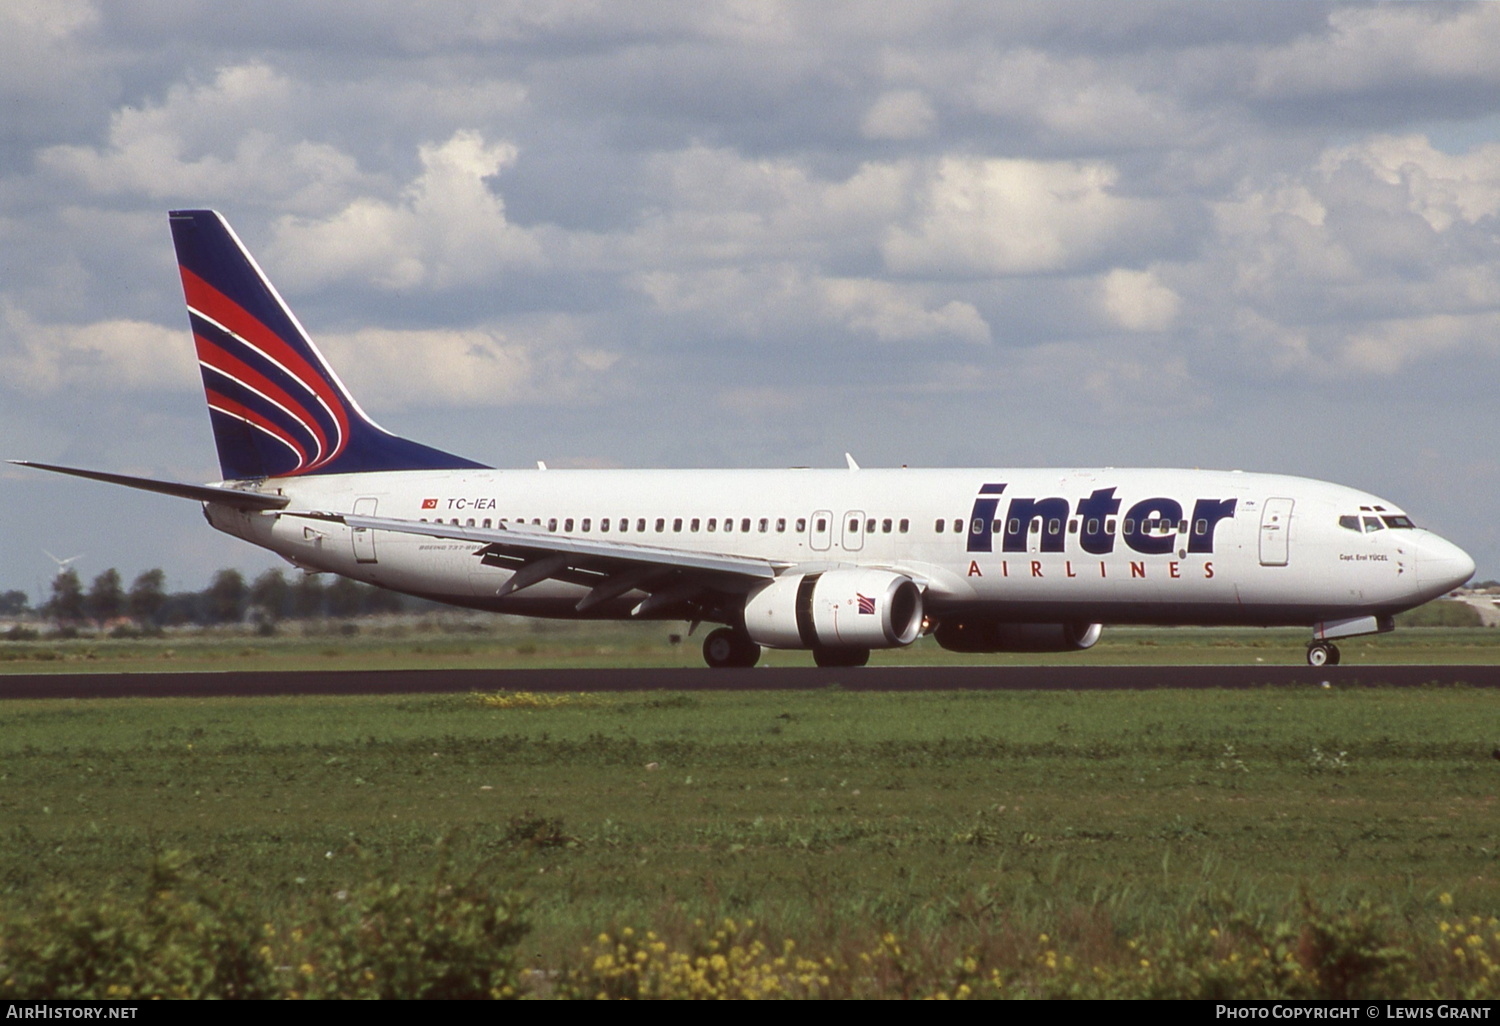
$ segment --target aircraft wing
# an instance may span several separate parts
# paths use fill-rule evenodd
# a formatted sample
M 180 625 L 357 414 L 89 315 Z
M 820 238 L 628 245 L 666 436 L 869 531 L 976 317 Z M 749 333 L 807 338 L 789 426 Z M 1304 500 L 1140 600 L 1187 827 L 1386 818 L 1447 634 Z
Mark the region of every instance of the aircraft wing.
M 339 513 L 288 511 L 279 515 L 342 523 L 355 530 L 376 530 L 477 543 L 474 555 L 487 565 L 513 570 L 514 574 L 497 592 L 497 598 L 512 594 L 550 578 L 590 586 L 590 591 L 577 605 L 579 612 L 637 589 L 650 595 L 632 611 L 637 616 L 710 598 L 715 593 L 742 593 L 756 582 L 772 579 L 790 564 L 720 552 L 687 550 L 610 539 L 563 536 L 528 525 L 486 528 Z

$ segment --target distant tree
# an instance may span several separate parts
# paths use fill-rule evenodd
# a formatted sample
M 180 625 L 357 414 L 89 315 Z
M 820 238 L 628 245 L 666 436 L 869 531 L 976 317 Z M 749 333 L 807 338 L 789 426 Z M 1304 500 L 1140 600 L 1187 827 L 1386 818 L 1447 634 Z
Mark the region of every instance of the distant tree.
M 167 600 L 164 571 L 158 568 L 142 572 L 132 584 L 127 599 L 127 609 L 130 616 L 140 623 L 161 623 L 161 614 Z
M 313 574 L 304 573 L 293 589 L 293 610 L 296 617 L 302 619 L 318 618 L 324 615 L 325 601 L 325 590 L 321 578 Z
M 75 623 L 84 619 L 85 613 L 83 590 L 76 571 L 69 567 L 59 572 L 52 583 L 52 596 L 46 607 L 47 615 L 58 624 Z
M 1482 620 L 1477 610 L 1467 602 L 1439 599 L 1396 616 L 1396 622 L 1399 627 L 1482 627 Z
M 398 613 L 404 611 L 403 596 L 396 592 L 383 588 L 367 585 L 362 588 L 364 595 L 362 606 L 363 610 L 366 614 Z
M 359 584 L 348 578 L 339 575 L 326 590 L 326 604 L 328 615 L 339 618 L 356 617 L 362 610 L 363 598 Z
M 24 614 L 29 609 L 29 601 L 25 592 L 20 590 L 10 590 L 0 594 L 0 616 L 18 616 Z
M 216 573 L 205 595 L 207 619 L 213 623 L 233 623 L 241 621 L 245 614 L 248 591 L 242 575 L 235 569 L 222 569 Z
M 250 603 L 257 611 L 258 618 L 267 622 L 279 621 L 286 613 L 290 601 L 291 589 L 281 570 L 272 569 L 264 572 L 256 578 L 250 588 L 249 597 Z
M 94 579 L 85 600 L 85 608 L 88 614 L 96 623 L 101 625 L 122 615 L 126 605 L 126 598 L 122 585 L 121 577 L 116 569 L 109 568 Z

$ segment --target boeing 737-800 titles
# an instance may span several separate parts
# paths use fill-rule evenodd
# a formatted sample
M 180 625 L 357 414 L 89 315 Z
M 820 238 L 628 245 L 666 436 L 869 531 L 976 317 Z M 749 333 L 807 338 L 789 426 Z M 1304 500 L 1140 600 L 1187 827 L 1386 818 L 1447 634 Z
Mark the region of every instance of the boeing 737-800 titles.
M 170 221 L 223 479 L 215 485 L 182 484 L 34 463 L 27 465 L 197 500 L 214 527 L 280 554 L 297 565 L 460 606 L 541 617 L 682 619 L 722 624 L 703 641 L 704 658 L 712 667 L 752 666 L 764 647 L 811 650 L 820 666 L 861 666 L 872 649 L 906 646 L 926 631 L 944 648 L 967 652 L 1086 649 L 1098 639 L 1102 624 L 1311 626 L 1308 660 L 1314 667 L 1339 661 L 1335 639 L 1392 630 L 1393 616 L 1463 584 L 1475 570 L 1470 557 L 1383 498 L 1338 485 L 1289 476 L 1200 470 L 890 469 L 820 469 L 676 471 L 497 469 L 395 436 L 366 416 L 224 219 L 212 210 L 171 212 Z

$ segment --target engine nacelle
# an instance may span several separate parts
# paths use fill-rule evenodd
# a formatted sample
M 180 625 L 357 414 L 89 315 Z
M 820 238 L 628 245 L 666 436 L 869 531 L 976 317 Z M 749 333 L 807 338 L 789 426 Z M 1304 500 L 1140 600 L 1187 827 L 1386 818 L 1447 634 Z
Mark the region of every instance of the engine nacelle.
M 746 631 L 755 642 L 768 647 L 798 649 L 829 648 L 888 648 L 908 645 L 920 634 L 923 618 L 922 591 L 911 578 L 885 570 L 853 569 L 783 576 L 756 589 L 747 600 L 744 613 Z
M 970 653 L 1021 652 L 1056 652 L 1088 649 L 1097 642 L 1102 632 L 1102 625 L 1097 623 L 1012 623 L 983 618 L 945 618 L 932 633 L 939 646 L 952 651 Z

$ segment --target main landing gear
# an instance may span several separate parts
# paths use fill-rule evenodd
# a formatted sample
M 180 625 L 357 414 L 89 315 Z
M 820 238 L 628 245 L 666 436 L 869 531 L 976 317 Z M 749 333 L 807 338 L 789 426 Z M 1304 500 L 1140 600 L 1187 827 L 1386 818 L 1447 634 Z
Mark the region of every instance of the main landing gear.
M 1309 665 L 1314 668 L 1338 665 L 1340 660 L 1339 648 L 1334 643 L 1323 641 L 1315 641 L 1308 644 L 1306 657 Z
M 712 631 L 705 637 L 702 650 L 705 661 L 710 668 L 751 668 L 757 663 L 761 653 L 761 646 L 755 643 L 746 633 L 727 627 L 721 627 Z

